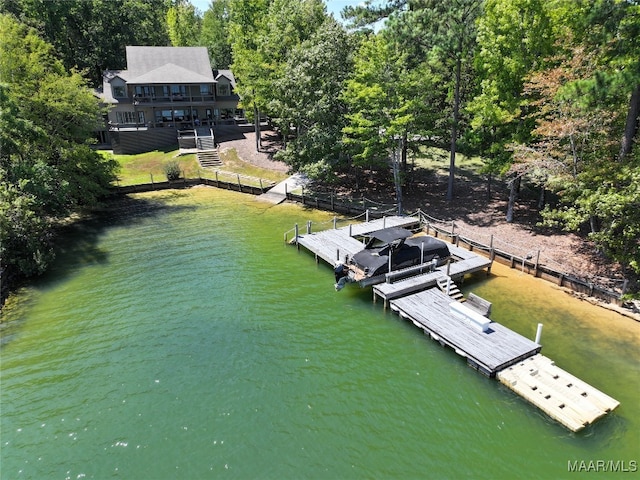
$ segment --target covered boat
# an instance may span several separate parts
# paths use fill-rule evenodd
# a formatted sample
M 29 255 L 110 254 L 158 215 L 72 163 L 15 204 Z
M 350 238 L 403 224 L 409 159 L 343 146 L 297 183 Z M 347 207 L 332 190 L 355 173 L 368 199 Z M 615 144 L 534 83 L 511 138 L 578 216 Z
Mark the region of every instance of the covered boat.
M 358 282 L 363 286 L 370 285 L 383 282 L 386 273 L 430 262 L 434 267 L 443 264 L 451 256 L 446 243 L 433 237 L 425 235 L 414 235 L 411 231 L 397 227 L 392 227 L 373 232 L 367 235 L 369 238 L 364 249 L 352 256 L 349 261 L 349 281 Z

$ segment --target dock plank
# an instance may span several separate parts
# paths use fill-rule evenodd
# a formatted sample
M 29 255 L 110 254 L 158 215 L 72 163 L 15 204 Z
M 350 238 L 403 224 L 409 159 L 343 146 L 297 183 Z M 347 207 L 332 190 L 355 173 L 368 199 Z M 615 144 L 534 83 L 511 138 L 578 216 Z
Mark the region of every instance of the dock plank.
M 451 313 L 449 305 L 452 301 L 450 297 L 436 289 L 432 289 L 390 301 L 392 310 L 397 311 L 401 316 L 421 325 L 427 332 L 455 350 L 459 354 L 465 356 L 472 365 L 476 364 L 486 375 L 493 376 L 498 371 L 540 351 L 541 346 L 496 322 L 491 322 L 487 331 L 482 332 L 455 316 Z

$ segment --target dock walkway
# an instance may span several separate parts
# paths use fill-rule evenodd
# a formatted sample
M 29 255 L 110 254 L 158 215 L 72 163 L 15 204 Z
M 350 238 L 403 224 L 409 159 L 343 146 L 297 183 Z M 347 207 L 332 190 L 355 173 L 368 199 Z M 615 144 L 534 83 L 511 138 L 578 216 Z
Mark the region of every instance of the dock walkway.
M 394 282 L 392 276 L 387 275 L 387 282 L 373 286 L 374 301 L 378 296 L 383 299 L 385 308 L 390 300 L 408 295 L 423 290 L 430 288 L 436 285 L 437 279 L 447 275 L 453 280 L 457 280 L 467 274 L 490 268 L 492 262 L 488 258 L 477 255 L 460 247 L 448 243 L 448 247 L 451 253 L 458 260 L 446 266 L 438 267 L 434 272 L 420 273 Z
M 411 227 L 419 224 L 419 219 L 415 217 L 410 217 L 390 216 L 368 222 L 349 225 L 344 227 L 320 231 L 315 233 L 300 234 L 291 241 L 296 242 L 314 254 L 317 258 L 321 258 L 326 262 L 333 266 L 336 261 L 344 261 L 346 256 L 350 256 L 358 252 L 364 248 L 362 242 L 353 237 L 358 236 L 362 236 L 377 230 L 390 227 Z
M 463 356 L 473 368 L 490 377 L 495 377 L 497 372 L 539 352 L 541 346 L 496 322 L 489 323 L 488 328 L 483 331 L 452 313 L 450 306 L 452 299 L 444 293 L 436 289 L 431 289 L 390 301 L 391 310 L 396 312 L 402 317 L 408 319 L 431 336 L 435 340 L 451 348 L 459 355 Z

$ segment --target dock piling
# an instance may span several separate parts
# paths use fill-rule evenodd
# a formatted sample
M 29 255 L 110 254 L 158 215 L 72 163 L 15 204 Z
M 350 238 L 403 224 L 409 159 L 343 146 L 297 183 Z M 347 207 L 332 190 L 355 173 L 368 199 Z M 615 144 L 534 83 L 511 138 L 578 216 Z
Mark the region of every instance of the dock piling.
M 535 343 L 539 345 L 540 345 L 541 336 L 542 332 L 543 324 L 538 322 L 536 335 L 535 339 Z

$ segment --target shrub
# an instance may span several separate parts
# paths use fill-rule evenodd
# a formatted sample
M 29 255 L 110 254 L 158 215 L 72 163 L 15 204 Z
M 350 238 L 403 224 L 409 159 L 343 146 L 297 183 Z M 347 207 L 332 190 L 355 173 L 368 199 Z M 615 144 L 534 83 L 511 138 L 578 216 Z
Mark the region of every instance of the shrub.
M 167 180 L 172 181 L 179 180 L 181 172 L 180 166 L 178 161 L 173 160 L 168 162 L 164 166 L 164 172 L 167 178 Z

